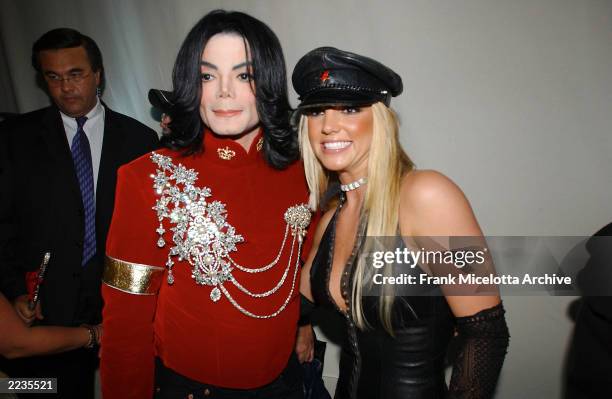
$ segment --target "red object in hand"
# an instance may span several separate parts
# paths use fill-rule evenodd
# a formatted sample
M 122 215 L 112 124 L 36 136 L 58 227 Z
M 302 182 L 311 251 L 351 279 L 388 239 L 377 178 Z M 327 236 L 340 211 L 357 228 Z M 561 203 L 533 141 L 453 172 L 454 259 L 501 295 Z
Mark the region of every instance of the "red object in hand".
M 36 287 L 43 283 L 43 279 L 39 279 L 38 276 L 39 272 L 37 271 L 35 272 L 27 272 L 26 275 L 26 288 L 28 291 L 28 297 L 30 298 L 30 302 L 34 300 L 34 294 L 36 291 Z
M 34 294 L 36 290 L 37 285 L 38 285 L 42 283 L 42 279 L 39 283 L 39 272 L 37 271 L 33 271 L 31 272 L 27 272 L 25 276 L 25 280 L 27 292 L 29 297 L 29 300 L 32 301 L 34 300 Z

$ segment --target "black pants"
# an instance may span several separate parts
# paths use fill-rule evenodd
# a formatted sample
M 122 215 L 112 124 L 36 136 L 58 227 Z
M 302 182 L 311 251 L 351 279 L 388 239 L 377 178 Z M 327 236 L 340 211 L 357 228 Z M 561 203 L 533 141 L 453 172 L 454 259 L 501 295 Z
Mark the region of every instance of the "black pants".
M 274 381 L 264 386 L 256 388 L 243 390 L 224 388 L 198 382 L 183 376 L 164 366 L 160 359 L 156 359 L 155 382 L 155 399 L 176 399 L 180 398 L 209 399 L 303 399 L 303 376 L 301 367 L 296 357 L 293 353 L 286 367 Z

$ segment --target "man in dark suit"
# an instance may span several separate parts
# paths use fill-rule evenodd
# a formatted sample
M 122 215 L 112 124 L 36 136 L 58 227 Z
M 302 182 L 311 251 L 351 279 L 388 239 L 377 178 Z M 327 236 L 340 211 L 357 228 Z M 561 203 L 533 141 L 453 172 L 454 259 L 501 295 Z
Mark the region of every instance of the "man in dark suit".
M 104 72 L 100 50 L 92 39 L 72 29 L 60 28 L 46 33 L 34 43 L 32 51 L 32 63 L 37 72 L 39 80 L 53 101 L 52 106 L 25 114 L 0 123 L 0 274 L 0 289 L 13 302 L 18 315 L 27 323 L 69 326 L 101 323 L 101 304 L 100 287 L 106 238 L 113 210 L 116 175 L 118 167 L 158 147 L 158 138 L 154 131 L 133 119 L 115 112 L 100 102 L 99 96 L 104 84 Z M 57 377 L 60 398 L 93 398 L 94 374 L 97 363 L 96 351 L 84 348 L 62 354 L 32 359 L 28 362 L 30 376 Z M 40 292 L 40 303 L 32 310 L 32 288 L 40 265 L 46 252 L 51 254 Z
M 586 242 L 586 248 L 590 256 L 588 262 L 578 275 L 578 284 L 583 293 L 582 299 L 576 317 L 574 330 L 567 356 L 565 388 L 565 399 L 599 399 L 610 398 L 612 394 L 612 278 L 612 223 L 608 223 Z

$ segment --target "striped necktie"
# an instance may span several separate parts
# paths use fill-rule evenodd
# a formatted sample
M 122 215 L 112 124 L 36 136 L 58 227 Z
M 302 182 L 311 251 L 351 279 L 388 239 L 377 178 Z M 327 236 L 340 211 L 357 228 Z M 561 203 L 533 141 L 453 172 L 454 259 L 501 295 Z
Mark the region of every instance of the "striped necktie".
M 82 264 L 83 266 L 96 254 L 95 208 L 94 184 L 91 151 L 89 141 L 83 129 L 83 127 L 87 120 L 87 116 L 76 117 L 77 127 L 77 131 L 72 141 L 71 151 L 76 174 L 80 188 L 84 211 L 84 224 L 85 230 L 84 234 Z

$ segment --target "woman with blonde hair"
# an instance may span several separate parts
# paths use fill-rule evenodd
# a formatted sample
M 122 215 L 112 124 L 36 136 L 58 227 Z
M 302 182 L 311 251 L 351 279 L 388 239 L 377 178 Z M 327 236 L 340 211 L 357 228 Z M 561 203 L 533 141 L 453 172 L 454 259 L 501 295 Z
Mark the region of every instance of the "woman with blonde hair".
M 300 143 L 310 194 L 310 207 L 324 212 L 315 234 L 314 245 L 303 270 L 301 289 L 303 295 L 321 305 L 334 308 L 346 318 L 347 339 L 342 352 L 336 398 L 492 398 L 505 355 L 509 337 L 502 303 L 495 289 L 487 295 L 468 295 L 471 291 L 451 290 L 447 287 L 434 287 L 424 295 L 411 295 L 389 286 L 376 288 L 375 268 L 368 266 L 367 255 L 374 246 L 372 238 L 402 236 L 401 245 L 410 246 L 409 236 L 420 245 L 423 237 L 447 237 L 447 243 L 457 237 L 474 237 L 482 240 L 482 233 L 470 206 L 462 191 L 448 178 L 434 171 L 417 171 L 399 143 L 399 126 L 395 113 L 389 108 L 390 98 L 402 93 L 401 77 L 382 64 L 370 58 L 329 47 L 322 47 L 309 52 L 297 63 L 292 80 L 301 102 L 298 107 Z M 454 362 L 451 380 L 448 388 L 444 378 L 444 358 L 454 332 L 460 343 L 460 351 Z M 417 269 L 436 274 L 438 265 L 419 264 Z M 331 206 L 324 204 L 322 198 L 331 198 Z M 333 194 L 334 184 L 339 184 L 340 192 Z

